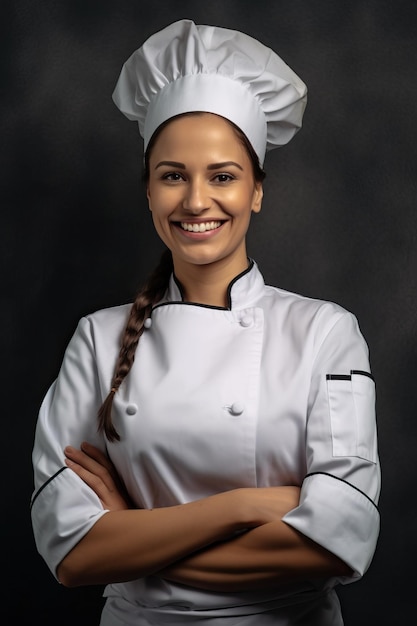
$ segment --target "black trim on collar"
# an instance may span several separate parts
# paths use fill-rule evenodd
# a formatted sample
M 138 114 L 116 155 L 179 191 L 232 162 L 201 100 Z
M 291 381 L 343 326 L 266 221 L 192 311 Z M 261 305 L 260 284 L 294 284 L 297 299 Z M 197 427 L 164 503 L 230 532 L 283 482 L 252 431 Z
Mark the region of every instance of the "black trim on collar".
M 183 288 L 177 277 L 173 273 L 173 278 L 180 292 L 182 300 L 180 301 L 175 301 L 163 302 L 158 304 L 154 306 L 152 310 L 166 305 L 179 304 L 195 306 L 212 309 L 219 310 L 232 310 L 232 302 L 231 293 L 233 285 L 241 278 L 252 270 L 254 263 L 253 259 L 248 259 L 249 264 L 247 268 L 235 277 L 229 284 L 227 290 L 227 298 L 228 306 L 225 307 L 212 305 L 203 304 L 196 302 L 192 302 L 184 301 L 184 293 Z
M 232 308 L 231 291 L 234 284 L 241 278 L 245 275 L 250 272 L 254 265 L 254 261 L 249 259 L 248 258 L 249 263 L 248 267 L 242 272 L 235 277 L 230 283 L 227 290 L 227 293 L 228 307 L 230 311 Z
M 34 495 L 30 504 L 30 509 L 32 509 L 33 505 L 37 498 L 46 486 L 53 480 L 63 471 L 69 469 L 69 468 L 64 466 L 60 469 L 44 483 Z
M 218 306 L 199 303 L 194 302 L 182 301 L 169 301 L 163 302 L 158 304 L 153 307 L 152 311 L 163 306 L 174 305 L 191 306 L 204 308 L 211 309 L 229 311 L 228 307 L 222 307 Z
M 326 472 L 313 472 L 306 475 L 305 479 L 311 476 L 318 475 L 324 475 L 344 483 L 351 487 L 360 493 L 368 499 L 374 506 L 377 510 L 378 512 L 378 508 L 374 501 L 364 492 L 354 485 L 347 481 L 341 478 Z

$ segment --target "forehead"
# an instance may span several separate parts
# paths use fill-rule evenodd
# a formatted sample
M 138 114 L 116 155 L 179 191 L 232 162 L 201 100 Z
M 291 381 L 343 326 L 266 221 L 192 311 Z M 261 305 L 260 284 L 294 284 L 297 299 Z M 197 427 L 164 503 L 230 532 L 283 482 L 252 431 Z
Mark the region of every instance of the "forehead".
M 191 152 L 196 156 L 208 153 L 229 153 L 242 158 L 247 155 L 242 142 L 231 124 L 223 118 L 214 114 L 206 113 L 185 115 L 172 119 L 158 134 L 152 148 L 151 155 L 164 153 L 170 155 L 181 152 Z

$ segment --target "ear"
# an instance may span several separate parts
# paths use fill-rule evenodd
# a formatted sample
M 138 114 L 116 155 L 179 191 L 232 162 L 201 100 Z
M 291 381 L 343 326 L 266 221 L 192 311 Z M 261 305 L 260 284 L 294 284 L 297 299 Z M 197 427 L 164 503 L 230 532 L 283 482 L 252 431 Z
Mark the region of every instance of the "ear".
M 262 183 L 258 182 L 255 183 L 255 188 L 253 194 L 252 207 L 252 211 L 255 213 L 259 213 L 261 209 L 262 205 L 263 195 L 263 188 Z
M 150 211 L 152 211 L 151 204 L 151 198 L 150 194 L 149 185 L 147 185 L 146 190 L 146 195 L 148 202 L 148 207 Z

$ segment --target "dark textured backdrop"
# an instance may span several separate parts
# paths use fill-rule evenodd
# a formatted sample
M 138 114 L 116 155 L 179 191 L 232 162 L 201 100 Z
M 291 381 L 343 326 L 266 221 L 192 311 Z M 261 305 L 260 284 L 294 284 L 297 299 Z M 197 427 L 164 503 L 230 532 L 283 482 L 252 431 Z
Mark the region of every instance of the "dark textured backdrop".
M 268 172 L 264 208 L 253 222 L 249 249 L 270 283 L 308 295 L 336 301 L 356 314 L 370 347 L 373 370 L 377 380 L 380 451 L 383 469 L 382 530 L 375 559 L 364 580 L 341 590 L 347 626 L 407 624 L 415 602 L 416 512 L 416 402 L 417 398 L 416 317 L 416 111 L 417 107 L 416 4 L 412 0 L 320 1 L 282 0 L 221 1 L 49 0 L 3 0 L 0 10 L 2 87 L 0 160 L 1 190 L 2 319 L 3 485 L 2 549 L 4 606 L 9 605 L 7 624 L 26 624 L 95 626 L 101 608 L 100 589 L 66 590 L 56 583 L 34 548 L 28 505 L 32 488 L 31 451 L 38 407 L 60 364 L 64 348 L 80 316 L 96 309 L 128 301 L 159 255 L 160 246 L 153 233 L 140 182 L 141 143 L 135 124 L 124 119 L 109 98 L 123 62 L 151 33 L 180 18 L 244 30 L 274 48 L 309 85 L 309 100 L 303 129 L 288 147 L 270 154 L 265 164 Z

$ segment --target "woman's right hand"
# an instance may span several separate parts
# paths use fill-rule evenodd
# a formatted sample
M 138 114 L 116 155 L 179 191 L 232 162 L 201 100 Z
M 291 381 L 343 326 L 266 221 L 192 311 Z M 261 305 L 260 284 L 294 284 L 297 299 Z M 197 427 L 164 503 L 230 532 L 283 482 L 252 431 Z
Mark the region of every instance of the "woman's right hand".
M 133 508 L 125 488 L 120 479 L 114 466 L 108 457 L 98 448 L 87 442 L 83 442 L 80 450 L 68 445 L 64 450 L 66 457 L 65 461 L 68 467 L 73 471 L 93 490 L 100 499 L 104 509 L 112 511 L 124 510 Z

